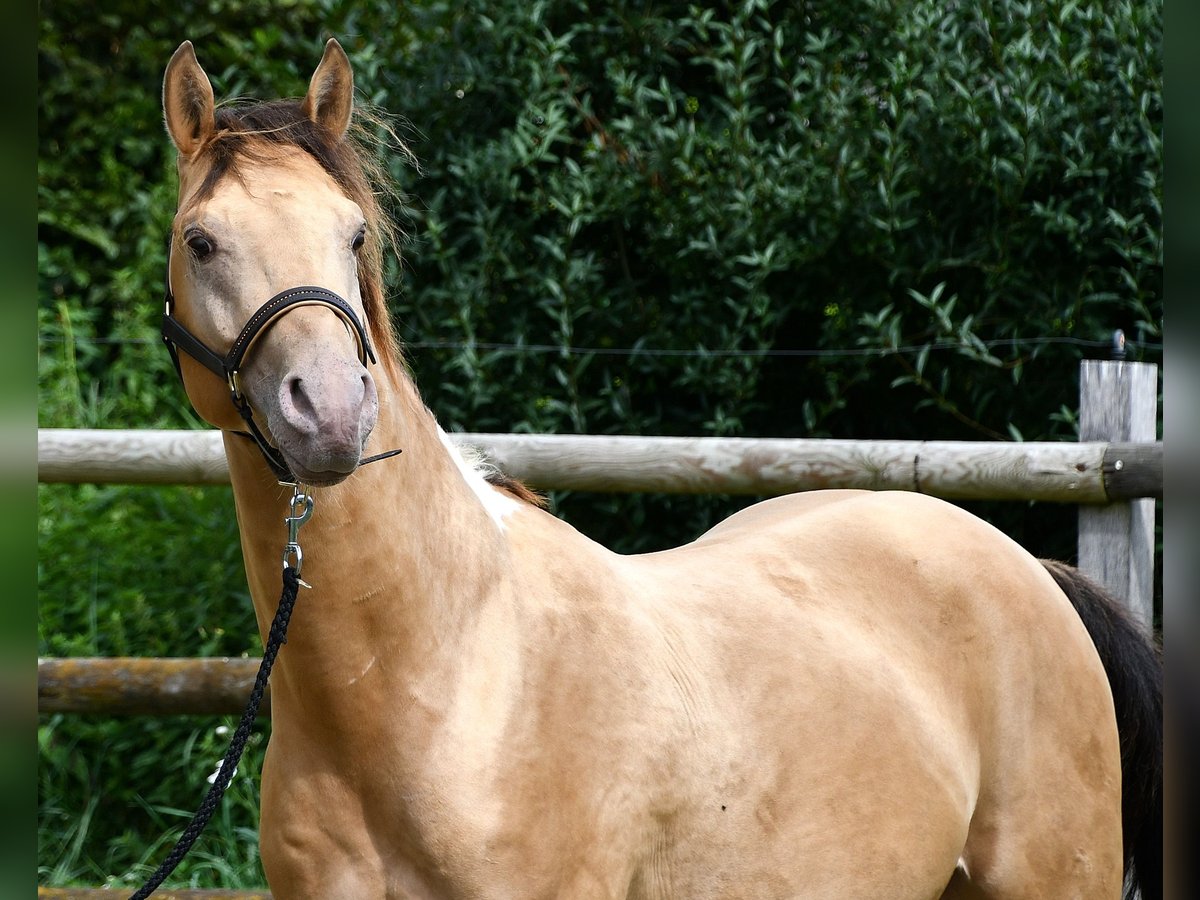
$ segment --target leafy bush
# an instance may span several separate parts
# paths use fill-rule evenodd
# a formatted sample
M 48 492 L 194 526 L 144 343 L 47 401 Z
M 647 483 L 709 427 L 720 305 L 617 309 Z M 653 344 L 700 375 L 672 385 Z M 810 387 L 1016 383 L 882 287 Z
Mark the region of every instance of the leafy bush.
M 43 3 L 39 60 L 39 415 L 42 426 L 195 427 L 156 336 L 166 231 L 174 203 L 171 153 L 159 126 L 161 69 L 180 39 L 192 38 L 220 96 L 300 94 L 328 33 L 338 36 L 354 61 L 360 96 L 406 119 L 401 130 L 423 164 L 419 172 L 394 154 L 406 259 L 393 267 L 394 309 L 425 397 L 449 430 L 958 439 L 1074 439 L 1078 360 L 1120 327 L 1133 339 L 1132 357 L 1157 362 L 1162 321 L 1161 4 L 857 2 L 618 5 L 581 2 L 291 2 L 211 0 L 199 7 L 160 7 L 148 18 L 141 3 Z M 241 653 L 256 646 L 226 490 L 41 487 L 41 653 Z M 144 810 L 192 806 L 197 768 L 148 779 L 182 745 L 210 740 L 211 724 L 168 721 L 147 729 L 55 717 L 42 723 L 41 878 L 94 880 L 125 871 L 161 829 Z M 556 511 L 608 545 L 633 552 L 683 542 L 745 500 L 557 494 Z M 1074 546 L 1074 508 L 972 504 L 1035 552 L 1069 558 Z M 200 865 L 182 876 L 208 886 L 226 876 Z M 234 877 L 254 883 L 252 850 Z M 65 832 L 98 802 L 105 814 Z M 246 842 L 231 823 L 217 840 Z

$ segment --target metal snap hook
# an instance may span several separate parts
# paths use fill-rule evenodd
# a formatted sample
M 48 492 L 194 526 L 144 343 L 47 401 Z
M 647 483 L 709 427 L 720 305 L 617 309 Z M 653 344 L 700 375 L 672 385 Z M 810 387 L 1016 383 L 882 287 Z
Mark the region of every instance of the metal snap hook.
M 300 584 L 311 589 L 311 585 L 299 578 L 303 563 L 303 554 L 298 539 L 300 529 L 312 516 L 314 505 L 313 497 L 301 483 L 280 483 L 285 486 L 292 486 L 293 495 L 290 501 L 290 515 L 284 518 L 284 523 L 288 529 L 288 540 L 283 551 L 282 564 L 284 569 L 291 567 L 295 570 Z

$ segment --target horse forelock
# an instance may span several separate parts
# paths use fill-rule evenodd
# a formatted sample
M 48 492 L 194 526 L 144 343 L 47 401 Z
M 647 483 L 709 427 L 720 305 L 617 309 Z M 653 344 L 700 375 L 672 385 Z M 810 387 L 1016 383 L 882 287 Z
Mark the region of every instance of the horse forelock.
M 351 200 L 360 206 L 367 224 L 367 238 L 359 257 L 359 286 L 373 343 L 380 362 L 392 375 L 399 375 L 403 359 L 387 307 L 383 276 L 383 254 L 389 249 L 397 251 L 397 231 L 379 201 L 395 193 L 378 156 L 379 148 L 369 132 L 381 126 L 397 143 L 404 154 L 409 154 L 384 122 L 370 111 L 356 109 L 350 132 L 341 138 L 308 118 L 302 111 L 300 100 L 286 99 L 264 102 L 228 104 L 217 108 L 214 131 L 190 161 L 204 173 L 196 191 L 189 197 L 188 206 L 210 199 L 220 183 L 228 177 L 241 178 L 245 167 L 275 160 L 281 148 L 297 148 L 312 157 Z

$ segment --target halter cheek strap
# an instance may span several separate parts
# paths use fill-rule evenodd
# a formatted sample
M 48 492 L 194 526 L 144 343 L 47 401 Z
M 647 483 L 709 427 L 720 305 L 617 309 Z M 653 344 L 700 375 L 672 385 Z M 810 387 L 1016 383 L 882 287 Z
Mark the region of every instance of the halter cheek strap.
M 302 286 L 288 289 L 277 294 L 260 307 L 242 329 L 228 353 L 222 356 L 185 328 L 173 315 L 174 298 L 170 288 L 168 273 L 161 335 L 182 381 L 182 373 L 179 352 L 184 352 L 225 381 L 229 386 L 232 403 L 247 424 L 248 432 L 234 432 L 254 439 L 271 470 L 279 480 L 294 484 L 296 480 L 279 450 L 270 443 L 255 422 L 251 406 L 241 388 L 239 374 L 245 358 L 258 339 L 288 312 L 304 306 L 326 306 L 342 318 L 356 339 L 359 358 L 363 365 L 377 362 L 365 329 L 350 304 L 332 291 L 314 286 Z

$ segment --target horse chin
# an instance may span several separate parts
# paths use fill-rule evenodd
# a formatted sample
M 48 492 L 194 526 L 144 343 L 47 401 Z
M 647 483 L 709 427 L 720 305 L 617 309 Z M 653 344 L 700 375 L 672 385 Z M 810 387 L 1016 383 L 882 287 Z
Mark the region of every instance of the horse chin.
M 329 433 L 313 435 L 275 435 L 280 439 L 276 445 L 292 473 L 304 484 L 319 487 L 328 487 L 336 485 L 344 481 L 357 471 L 363 456 L 363 450 L 372 429 L 364 424 L 353 434 L 343 434 L 334 439 Z
M 282 447 L 281 452 L 291 471 L 302 484 L 315 487 L 332 487 L 346 480 L 357 470 L 361 454 L 356 454 L 353 459 L 346 462 L 329 460 L 327 455 L 322 455 L 321 463 L 306 465 Z

